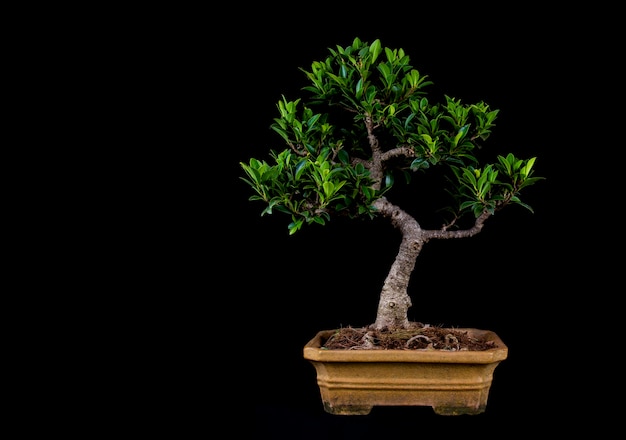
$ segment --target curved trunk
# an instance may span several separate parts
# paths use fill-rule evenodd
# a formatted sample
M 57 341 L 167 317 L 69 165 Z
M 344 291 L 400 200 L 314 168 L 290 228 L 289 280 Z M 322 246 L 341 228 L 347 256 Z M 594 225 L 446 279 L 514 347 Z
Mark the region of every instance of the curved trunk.
M 375 323 L 369 327 L 380 330 L 385 329 L 410 328 L 411 324 L 408 319 L 408 310 L 412 304 L 408 292 L 408 285 L 418 257 L 424 244 L 431 239 L 450 239 L 471 237 L 481 232 L 485 222 L 492 214 L 485 210 L 475 221 L 472 227 L 462 230 L 449 231 L 444 227 L 438 230 L 423 230 L 413 217 L 383 197 L 377 200 L 374 205 L 382 215 L 389 219 L 393 226 L 401 232 L 402 238 L 398 253 L 392 265 L 382 288 Z
M 408 285 L 418 257 L 425 241 L 422 235 L 422 230 L 416 220 L 398 207 L 390 203 L 384 198 L 377 201 L 375 205 L 383 215 L 391 220 L 393 226 L 400 230 L 402 238 L 398 253 L 390 269 L 382 288 L 375 323 L 371 326 L 376 329 L 393 328 L 409 328 L 408 311 L 412 304 L 408 292 Z

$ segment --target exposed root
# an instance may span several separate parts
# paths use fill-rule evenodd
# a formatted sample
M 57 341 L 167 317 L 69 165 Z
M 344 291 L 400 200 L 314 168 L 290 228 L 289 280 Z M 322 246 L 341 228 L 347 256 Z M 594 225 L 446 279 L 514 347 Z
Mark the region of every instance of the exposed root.
M 348 327 L 339 329 L 325 342 L 324 347 L 330 349 L 365 350 L 398 349 L 407 350 L 440 350 L 457 351 L 464 350 L 481 351 L 493 348 L 496 344 L 492 341 L 480 340 L 469 336 L 466 331 L 420 324 L 407 329 L 387 330 L 377 330 L 370 328 L 356 328 Z
M 412 337 L 406 342 L 405 347 L 407 348 L 411 348 L 412 343 L 420 339 L 422 343 L 426 343 L 430 346 L 432 346 L 430 338 L 422 334 L 419 334 Z

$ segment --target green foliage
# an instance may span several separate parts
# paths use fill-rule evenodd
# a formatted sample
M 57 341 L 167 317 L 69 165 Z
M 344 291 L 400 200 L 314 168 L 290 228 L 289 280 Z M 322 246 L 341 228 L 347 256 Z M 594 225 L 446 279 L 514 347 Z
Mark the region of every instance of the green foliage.
M 329 160 L 330 148 L 323 148 L 317 157 L 310 156 L 300 157 L 288 149 L 278 153 L 272 150 L 271 155 L 275 163 L 271 165 L 264 161 L 250 159 L 249 164 L 241 164 L 247 176 L 244 180 L 256 191 L 256 195 L 251 196 L 249 200 L 262 200 L 268 204 L 261 214 L 272 214 L 274 207 L 278 210 L 292 215 L 293 220 L 289 227 L 290 234 L 295 233 L 305 223 L 317 223 L 323 225 L 330 219 L 330 212 L 343 212 L 352 217 L 375 214 L 371 207 L 377 193 L 371 189 L 372 183 L 368 172 L 362 164 L 340 166 L 342 162 L 336 163 Z
M 470 213 L 477 217 L 485 210 L 492 213 L 511 203 L 519 204 L 532 211 L 530 207 L 519 200 L 519 191 L 542 178 L 532 176 L 535 158 L 521 160 L 512 155 L 498 156 L 498 163 L 480 166 L 474 152 L 490 135 L 499 111 L 491 108 L 485 103 L 466 104 L 447 95 L 443 104 L 429 102 L 424 88 L 432 83 L 411 65 L 409 57 L 402 49 L 384 48 L 379 39 L 369 44 L 356 38 L 350 46 L 329 48 L 330 55 L 325 60 L 312 62 L 310 70 L 300 69 L 310 83 L 301 89 L 308 95 L 290 101 L 284 95 L 277 103 L 278 114 L 271 127 L 284 141 L 286 148 L 282 152 L 270 151 L 272 163 L 255 159 L 241 165 L 247 176 L 241 178 L 256 192 L 250 199 L 263 201 L 266 205 L 262 215 L 279 211 L 291 215 L 289 230 L 292 235 L 305 224 L 315 223 L 325 225 L 335 214 L 346 215 L 352 218 L 377 215 L 372 204 L 397 182 L 394 176 L 399 173 L 408 181 L 413 173 L 426 171 L 439 165 L 450 171 L 448 192 L 455 204 L 447 209 L 456 217 Z
M 458 200 L 461 213 L 471 211 L 476 218 L 485 210 L 492 214 L 502 207 L 512 203 L 520 205 L 533 212 L 532 208 L 520 200 L 518 196 L 522 189 L 544 178 L 531 176 L 533 172 L 532 168 L 536 159 L 535 157 L 525 160 L 517 158 L 510 152 L 506 157 L 498 156 L 498 163 L 485 165 L 482 169 L 471 166 L 461 168 L 454 166 L 450 167 L 457 179 L 454 187 L 457 191 L 452 195 Z

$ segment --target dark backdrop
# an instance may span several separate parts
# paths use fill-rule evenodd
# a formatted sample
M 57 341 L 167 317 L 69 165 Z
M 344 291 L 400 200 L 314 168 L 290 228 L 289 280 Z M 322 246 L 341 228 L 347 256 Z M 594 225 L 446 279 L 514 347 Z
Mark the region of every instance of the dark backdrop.
M 166 358 L 177 367 L 168 375 L 173 397 L 165 399 L 180 418 L 179 426 L 210 432 L 215 426 L 215 410 L 225 413 L 227 429 L 233 434 L 250 430 L 260 439 L 364 439 L 403 433 L 419 438 L 421 432 L 437 433 L 438 438 L 461 433 L 527 433 L 559 429 L 568 420 L 591 421 L 592 384 L 579 382 L 572 391 L 570 381 L 588 368 L 585 359 L 567 350 L 583 344 L 564 326 L 586 322 L 580 302 L 572 300 L 572 288 L 587 277 L 577 256 L 581 243 L 565 236 L 576 227 L 566 214 L 585 193 L 566 177 L 580 164 L 572 156 L 585 151 L 587 117 L 603 95 L 585 83 L 585 77 L 606 78 L 598 66 L 601 56 L 589 44 L 590 33 L 577 21 L 525 9 L 474 11 L 443 7 L 434 12 L 417 6 L 385 6 L 385 11 L 366 11 L 359 5 L 343 12 L 312 6 L 308 9 L 248 7 L 237 13 L 185 14 L 171 26 L 159 24 L 159 78 L 167 86 L 153 107 L 165 113 L 152 128 L 170 144 L 158 161 L 166 166 L 153 171 L 163 179 L 152 215 L 158 240 L 147 239 L 158 263 L 149 272 L 160 289 L 169 289 L 159 308 L 164 340 L 174 355 Z M 326 227 L 310 227 L 290 237 L 287 232 L 288 217 L 280 215 L 260 217 L 261 205 L 247 201 L 252 192 L 242 183 L 239 163 L 252 157 L 265 158 L 270 148 L 282 148 L 281 139 L 269 129 L 282 93 L 292 100 L 306 82 L 299 68 L 326 57 L 328 47 L 349 45 L 356 36 L 367 42 L 379 37 L 385 46 L 405 48 L 414 66 L 435 83 L 430 92 L 433 100 L 444 93 L 468 101 L 483 100 L 501 111 L 489 145 L 498 153 L 512 151 L 520 157 L 538 156 L 535 173 L 548 178 L 523 193 L 535 214 L 514 206 L 491 219 L 480 236 L 467 240 L 428 243 L 419 259 L 409 290 L 415 302 L 409 314 L 412 321 L 495 330 L 509 347 L 509 357 L 497 367 L 486 412 L 478 416 L 437 417 L 429 407 L 375 408 L 369 416 L 348 417 L 332 416 L 323 411 L 313 367 L 302 358 L 302 346 L 320 329 L 366 325 L 374 321 L 378 292 L 397 249 L 398 233 L 385 223 L 359 225 L 334 222 Z M 366 241 L 370 231 L 376 230 L 378 241 Z
M 233 306 L 242 307 L 241 312 L 227 311 L 242 337 L 238 349 L 252 349 L 254 354 L 242 367 L 245 371 L 243 395 L 253 428 L 269 438 L 374 438 L 400 432 L 419 436 L 421 429 L 436 429 L 442 436 L 464 430 L 494 429 L 504 421 L 519 423 L 519 428 L 533 430 L 536 423 L 555 421 L 556 407 L 577 405 L 568 396 L 561 356 L 559 331 L 546 327 L 560 321 L 560 305 L 567 292 L 556 287 L 561 269 L 555 262 L 562 250 L 555 223 L 560 211 L 558 156 L 563 149 L 558 106 L 569 95 L 562 81 L 563 69 L 570 64 L 563 39 L 547 37 L 547 23 L 529 23 L 517 32 L 534 28 L 533 43 L 509 28 L 511 23 L 464 24 L 472 29 L 464 29 L 444 15 L 396 25 L 377 18 L 371 24 L 334 17 L 269 27 L 226 49 L 233 50 L 230 69 L 251 65 L 235 74 L 239 84 L 233 84 L 226 65 L 219 69 L 234 93 L 227 95 L 228 124 L 236 126 L 225 140 L 221 131 L 218 143 L 230 149 L 227 177 L 233 195 L 229 234 L 222 235 L 232 256 L 225 287 Z M 250 157 L 265 158 L 268 149 L 282 147 L 279 137 L 269 130 L 281 93 L 292 99 L 306 80 L 298 69 L 326 56 L 328 47 L 350 44 L 355 36 L 367 41 L 380 37 L 384 45 L 404 48 L 417 68 L 435 81 L 432 94 L 445 93 L 467 101 L 482 99 L 501 111 L 491 144 L 503 152 L 512 151 L 522 157 L 538 156 L 536 172 L 548 179 L 524 193 L 536 214 L 515 207 L 494 217 L 480 236 L 467 241 L 429 243 L 418 260 L 410 288 L 414 303 L 409 318 L 426 323 L 487 328 L 496 331 L 509 346 L 509 358 L 497 367 L 486 413 L 475 417 L 448 418 L 435 415 L 430 408 L 375 408 L 368 417 L 330 416 L 323 411 L 313 367 L 302 358 L 302 347 L 319 329 L 366 325 L 374 321 L 379 290 L 399 244 L 399 237 L 389 225 L 375 222 L 369 225 L 332 224 L 324 228 L 307 228 L 293 237 L 287 236 L 288 217 L 260 217 L 260 205 L 246 201 L 251 192 L 235 177 L 242 175 L 237 163 Z M 367 239 L 372 229 L 379 235 L 374 242 Z M 434 19 L 438 27 L 419 23 Z

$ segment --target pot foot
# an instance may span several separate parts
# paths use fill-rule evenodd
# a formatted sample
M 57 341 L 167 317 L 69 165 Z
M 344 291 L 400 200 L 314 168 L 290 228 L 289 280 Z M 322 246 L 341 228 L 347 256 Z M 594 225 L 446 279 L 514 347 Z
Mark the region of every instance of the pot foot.
M 372 406 L 364 405 L 346 405 L 330 406 L 328 403 L 324 402 L 324 410 L 328 413 L 336 415 L 366 415 L 370 413 L 372 409 Z
M 481 406 L 477 408 L 475 407 L 452 407 L 445 406 L 441 407 L 433 407 L 434 412 L 439 415 L 449 415 L 453 416 L 458 415 L 476 415 L 485 412 L 485 406 Z

